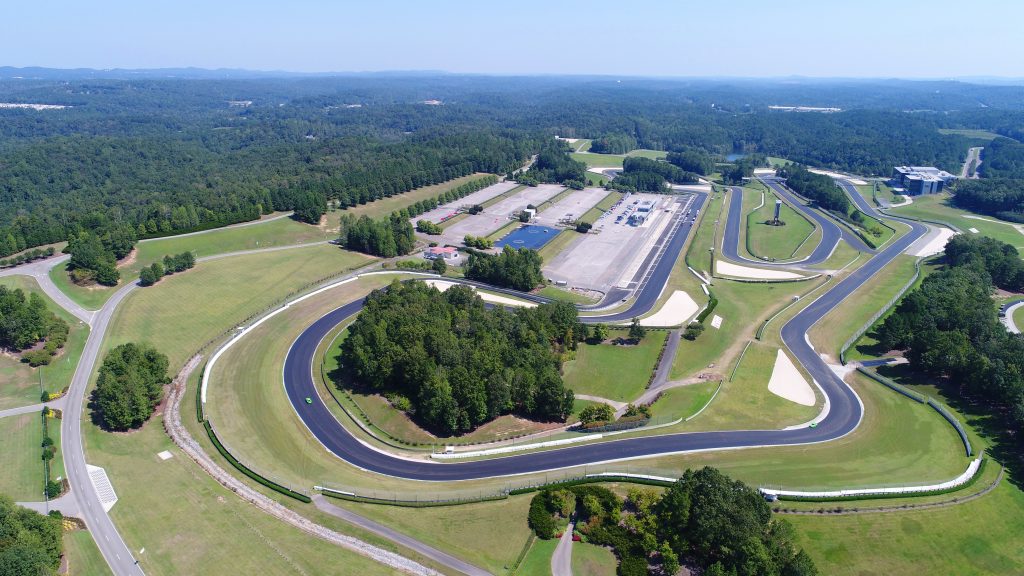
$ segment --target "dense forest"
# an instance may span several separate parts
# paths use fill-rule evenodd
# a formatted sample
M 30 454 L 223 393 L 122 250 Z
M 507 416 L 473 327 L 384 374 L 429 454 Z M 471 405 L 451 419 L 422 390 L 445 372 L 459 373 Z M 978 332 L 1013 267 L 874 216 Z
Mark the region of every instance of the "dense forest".
M 968 180 L 958 181 L 953 188 L 952 204 L 956 206 L 971 211 L 990 215 L 1013 222 L 1024 222 L 1024 179 L 998 178 L 987 178 L 978 180 Z
M 545 142 L 541 149 L 533 166 L 518 181 L 529 184 L 536 181 L 543 182 L 561 183 L 582 189 L 585 180 L 586 164 L 572 159 L 570 155 L 571 150 L 566 142 L 552 139 Z
M 785 178 L 787 186 L 802 196 L 811 200 L 824 209 L 839 213 L 845 216 L 850 212 L 852 207 L 850 201 L 842 189 L 831 177 L 813 173 L 799 165 L 790 164 L 778 171 L 779 176 Z
M 637 148 L 637 141 L 635 137 L 624 134 L 616 134 L 594 139 L 593 138 L 589 152 L 611 154 L 625 154 Z
M 944 269 L 928 276 L 919 287 L 904 298 L 879 329 L 880 342 L 888 349 L 904 349 L 914 369 L 951 383 L 952 391 L 967 397 L 1006 417 L 1015 429 L 1024 424 L 1024 336 L 1009 333 L 999 321 L 991 295 L 994 287 L 1019 291 L 1024 285 L 1024 265 L 1014 247 L 990 238 L 958 235 L 947 243 Z
M 63 548 L 61 514 L 55 511 L 46 516 L 17 505 L 11 498 L 0 494 L 0 574 L 14 576 L 28 575 L 37 576 L 57 575 Z
M 139 239 L 204 229 L 253 219 L 274 210 L 294 210 L 299 220 L 315 223 L 329 201 L 343 208 L 476 172 L 507 174 L 540 153 L 530 178 L 574 185 L 583 181 L 583 165 L 570 161 L 565 143 L 557 148 L 550 136 L 591 138 L 597 151 L 623 151 L 634 146 L 674 152 L 668 159 L 686 172 L 707 173 L 708 159 L 735 152 L 768 154 L 810 165 L 887 176 L 893 165 L 924 164 L 955 171 L 972 140 L 962 135 L 938 133 L 939 128 L 966 126 L 1019 136 L 1022 89 L 948 82 L 852 81 L 787 82 L 626 79 L 618 82 L 597 78 L 392 77 L 372 75 L 324 78 L 169 79 L 111 72 L 38 71 L 38 80 L 0 79 L 0 100 L 65 105 L 61 110 L 0 109 L 0 258 L 28 248 L 76 237 L 84 230 L 102 237 L 115 228 L 131 228 Z M 995 140 L 980 169 L 989 177 L 1007 175 L 1010 144 Z M 798 114 L 769 110 L 771 104 L 835 106 L 844 110 L 833 114 Z M 427 99 L 440 99 L 444 106 L 424 106 Z
M 514 413 L 540 420 L 565 420 L 573 407 L 573 393 L 564 387 L 559 371 L 561 350 L 576 347 L 579 322 L 574 305 L 561 303 L 508 311 L 500 307 L 487 309 L 480 298 L 468 286 L 452 286 L 443 293 L 420 281 L 394 282 L 385 290 L 376 290 L 366 298 L 363 310 L 349 328 L 341 349 L 340 364 L 352 377 L 354 385 L 383 395 L 433 432 L 445 435 L 464 433 L 503 414 Z
M 980 174 L 986 178 L 1005 178 L 1024 179 L 1024 143 L 1005 137 L 1000 137 L 994 139 L 985 146 L 981 154 L 981 163 L 979 167 Z
M 339 238 L 341 245 L 348 249 L 385 258 L 408 254 L 413 250 L 415 243 L 414 228 L 410 221 L 398 214 L 392 214 L 388 217 L 380 219 L 372 219 L 365 215 L 356 218 L 353 214 L 343 214 L 340 219 Z
M 666 192 L 669 188 L 669 184 L 692 184 L 697 182 L 699 177 L 694 173 L 685 171 L 673 164 L 642 157 L 626 157 L 623 162 L 623 172 L 612 181 L 607 186 L 618 190 L 631 191 Z
M 550 539 L 555 536 L 557 520 L 575 516 L 577 529 L 590 543 L 611 548 L 619 561 L 617 572 L 620 576 L 675 575 L 682 564 L 698 566 L 704 576 L 812 576 L 819 573 L 810 557 L 795 545 L 795 531 L 785 520 L 775 519 L 760 492 L 726 476 L 714 468 L 706 467 L 697 471 L 687 470 L 680 479 L 660 495 L 652 490 L 631 488 L 624 500 L 602 485 L 579 485 L 541 491 L 532 499 L 528 519 L 530 526 L 540 538 Z

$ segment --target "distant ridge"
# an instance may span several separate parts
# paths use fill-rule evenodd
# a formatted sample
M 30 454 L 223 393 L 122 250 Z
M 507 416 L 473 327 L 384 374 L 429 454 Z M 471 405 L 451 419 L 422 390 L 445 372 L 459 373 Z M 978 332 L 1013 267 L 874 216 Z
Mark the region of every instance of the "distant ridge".
M 254 79 L 279 78 L 305 78 L 351 76 L 439 76 L 448 74 L 442 71 L 396 71 L 374 72 L 322 72 L 310 73 L 283 71 L 265 71 L 227 68 L 209 69 L 193 67 L 179 68 L 129 69 L 116 68 L 112 69 L 23 67 L 0 66 L 0 79 L 69 80 L 98 79 L 123 80 L 144 78 L 149 79 Z

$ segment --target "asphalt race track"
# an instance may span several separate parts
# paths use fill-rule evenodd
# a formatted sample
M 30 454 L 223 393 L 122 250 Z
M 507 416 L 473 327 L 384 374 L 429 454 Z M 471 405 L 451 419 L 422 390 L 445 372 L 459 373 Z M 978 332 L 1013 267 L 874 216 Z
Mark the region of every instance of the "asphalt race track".
M 598 463 L 700 450 L 806 444 L 834 440 L 853 431 L 861 420 L 863 408 L 856 393 L 838 378 L 812 348 L 805 335 L 813 325 L 928 231 L 924 225 L 907 221 L 912 230 L 871 258 L 865 265 L 837 284 L 801 311 L 782 327 L 782 338 L 785 344 L 821 387 L 826 397 L 826 415 L 815 426 L 789 430 L 772 430 L 696 432 L 626 439 L 470 462 L 444 463 L 399 458 L 376 450 L 354 438 L 319 399 L 312 376 L 315 352 L 320 343 L 334 327 L 361 309 L 362 300 L 349 303 L 323 316 L 301 334 L 288 350 L 283 375 L 285 388 L 294 409 L 310 431 L 328 450 L 352 465 L 379 474 L 424 481 L 454 481 L 530 473 Z M 581 318 L 589 322 L 631 318 L 651 308 L 657 299 L 689 233 L 689 227 L 672 239 L 671 248 L 677 251 L 664 257 L 656 274 L 637 297 L 630 311 L 610 316 Z M 726 231 L 726 244 L 737 246 L 738 228 Z M 304 401 L 307 397 L 316 399 L 310 405 Z

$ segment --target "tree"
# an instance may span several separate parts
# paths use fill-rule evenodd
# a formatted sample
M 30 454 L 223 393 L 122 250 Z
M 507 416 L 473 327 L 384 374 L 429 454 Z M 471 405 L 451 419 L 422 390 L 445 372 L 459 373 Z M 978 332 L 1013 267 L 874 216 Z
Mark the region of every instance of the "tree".
M 5 576 L 36 575 L 49 575 L 56 574 L 62 552 L 62 526 L 59 514 L 45 516 L 16 505 L 9 497 L 0 495 L 0 573 Z
M 579 414 L 579 419 L 582 424 L 589 424 L 594 422 L 614 420 L 614 408 L 608 404 L 602 403 L 587 405 Z
M 608 338 L 609 334 L 607 326 L 603 324 L 597 324 L 592 326 L 591 331 L 591 337 L 590 339 L 592 343 L 599 344 Z
M 168 358 L 150 346 L 127 343 L 118 346 L 108 352 L 100 368 L 92 403 L 94 416 L 105 429 L 112 430 L 125 430 L 142 425 L 150 416 L 163 395 L 163 386 L 171 381 L 167 376 Z
M 640 323 L 638 318 L 633 318 L 629 330 L 628 335 L 630 339 L 638 342 L 642 340 L 646 335 L 646 330 Z
M 438 257 L 433 260 L 431 265 L 431 269 L 436 273 L 440 275 L 444 275 L 447 270 L 447 264 L 443 257 Z
M 141 286 L 150 286 L 154 284 L 157 280 L 151 267 L 145 267 L 140 270 L 139 282 Z

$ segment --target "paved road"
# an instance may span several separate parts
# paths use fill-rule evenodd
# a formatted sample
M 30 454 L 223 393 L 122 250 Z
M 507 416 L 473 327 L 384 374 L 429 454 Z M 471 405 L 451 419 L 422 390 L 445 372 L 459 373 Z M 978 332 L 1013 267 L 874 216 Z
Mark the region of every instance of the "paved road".
M 972 147 L 968 149 L 968 154 L 962 166 L 961 172 L 959 177 L 962 179 L 978 179 L 978 175 L 977 170 L 981 163 L 980 154 L 983 147 Z M 972 161 L 975 162 L 975 167 L 973 174 L 968 174 Z
M 798 313 L 782 327 L 782 341 L 825 392 L 827 412 L 814 427 L 786 430 L 743 430 L 685 433 L 621 440 L 472 462 L 445 463 L 405 460 L 381 452 L 355 439 L 333 416 L 322 402 L 305 403 L 307 397 L 318 399 L 311 371 L 317 345 L 334 327 L 360 310 L 362 301 L 351 302 L 321 317 L 303 332 L 292 345 L 286 358 L 283 377 L 287 393 L 294 409 L 314 436 L 331 452 L 355 466 L 377 473 L 403 478 L 431 481 L 450 481 L 547 471 L 590 464 L 701 450 L 743 447 L 790 445 L 824 442 L 842 437 L 855 429 L 862 418 L 862 405 L 853 390 L 838 378 L 812 348 L 805 336 L 811 327 L 925 233 L 927 228 L 915 222 L 908 222 L 912 230 L 895 241 Z M 638 303 L 656 300 L 663 284 L 652 283 L 637 298 Z M 637 314 L 631 310 L 619 315 L 625 319 Z M 584 317 L 583 321 L 590 322 L 607 320 Z M 726 240 L 734 245 L 738 239 L 734 236 Z
M 573 541 L 572 539 L 574 524 L 570 522 L 564 532 L 553 554 L 550 565 L 552 576 L 572 576 L 571 558 Z
M 43 292 L 63 308 L 82 321 L 89 324 L 96 312 L 87 310 L 71 299 L 54 284 L 49 274 L 51 269 L 70 259 L 69 255 L 63 254 L 11 268 L 0 270 L 0 277 L 9 276 L 29 276 L 34 278 L 40 286 Z
M 1004 315 L 1002 319 L 1004 324 L 1010 332 L 1017 334 L 1021 334 L 1021 327 L 1017 326 L 1014 320 L 1014 315 L 1016 310 L 1024 306 L 1024 302 L 1017 302 L 1017 303 L 1004 307 Z

